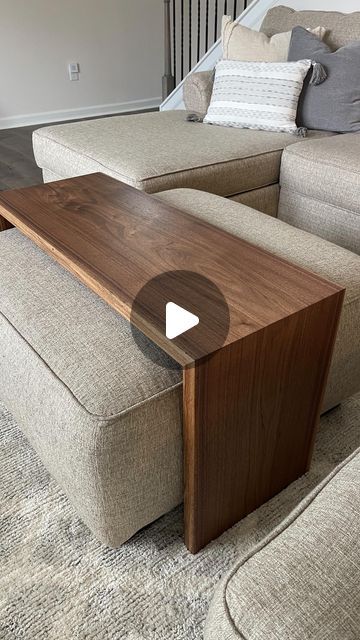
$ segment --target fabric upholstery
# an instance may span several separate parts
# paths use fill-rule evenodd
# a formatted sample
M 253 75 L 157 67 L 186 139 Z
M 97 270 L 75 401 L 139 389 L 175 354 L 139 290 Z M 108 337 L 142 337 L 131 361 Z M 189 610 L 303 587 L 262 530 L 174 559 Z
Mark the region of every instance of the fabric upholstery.
M 360 135 L 355 133 L 332 137 L 325 140 L 303 142 L 291 147 L 283 154 L 280 179 L 281 189 L 279 207 L 279 218 L 295 226 L 317 234 L 360 254 L 360 174 L 359 170 L 360 154 Z
M 312 234 L 302 231 L 269 216 L 239 204 L 206 193 L 196 194 L 191 190 L 176 190 L 156 195 L 182 209 L 248 241 L 323 277 L 346 287 L 346 293 L 323 406 L 322 411 L 330 409 L 360 389 L 360 257 L 355 254 Z
M 294 136 L 286 134 L 240 130 L 233 130 L 186 121 L 187 111 L 165 111 L 158 113 L 113 117 L 42 128 L 35 132 L 33 138 L 35 158 L 40 167 L 64 178 L 100 171 L 150 193 L 184 186 L 212 192 L 220 195 L 229 196 L 278 182 L 282 149 L 289 144 L 294 143 Z
M 16 230 L 0 233 L 0 383 L 1 397 L 50 471 L 65 491 L 81 517 L 99 539 L 112 546 L 118 546 L 140 529 L 182 501 L 181 425 L 182 405 L 182 375 L 180 370 L 165 367 L 169 359 L 159 351 L 162 363 L 157 365 L 142 354 L 133 340 L 129 324 L 99 298 L 42 252 Z
M 294 640 L 331 640 L 338 638 L 353 640 L 358 637 L 360 625 L 360 590 L 359 586 L 360 554 L 360 449 L 357 449 L 345 462 L 340 464 L 282 523 L 279 527 L 243 559 L 238 562 L 217 588 L 205 625 L 205 640 L 234 640 L 242 637 L 248 640 Z
M 234 201 L 245 205 L 249 207 L 277 218 L 279 195 L 279 184 L 275 184 L 259 189 L 257 189 L 233 196 L 230 199 Z
M 291 31 L 276 34 L 270 38 L 263 33 L 246 27 L 233 20 L 230 16 L 223 16 L 222 25 L 222 38 L 223 60 L 230 60 L 268 62 L 286 62 L 288 57 L 288 53 L 291 37 Z M 318 27 L 311 31 L 320 39 L 323 39 L 327 30 L 321 27 Z
M 297 108 L 304 81 L 311 65 L 311 59 L 294 62 L 246 62 L 227 60 L 222 60 L 216 65 L 214 85 L 210 105 L 203 122 L 224 126 L 290 133 L 295 135 L 299 131 L 296 122 Z
M 214 72 L 212 71 L 208 71 L 191 73 L 185 80 L 183 86 L 183 99 L 185 107 L 189 112 L 195 112 L 202 116 L 206 115 L 210 102 L 213 88 Z
M 301 27 L 296 27 L 292 33 L 289 51 L 289 62 L 309 58 L 323 66 L 327 74 L 327 79 L 318 86 L 312 86 L 306 81 L 300 98 L 297 117 L 298 124 L 307 128 L 340 132 L 360 131 L 360 41 L 351 43 L 333 52 L 329 46 Z
M 309 10 L 297 11 L 289 7 L 283 6 L 275 6 L 268 11 L 261 26 L 261 31 L 270 37 L 278 33 L 291 30 L 297 26 L 301 26 L 305 28 L 314 28 L 320 25 L 327 29 L 324 40 L 333 50 L 337 49 L 347 44 L 352 41 L 360 39 L 360 12 L 346 13 L 342 13 L 335 11 L 313 11 Z

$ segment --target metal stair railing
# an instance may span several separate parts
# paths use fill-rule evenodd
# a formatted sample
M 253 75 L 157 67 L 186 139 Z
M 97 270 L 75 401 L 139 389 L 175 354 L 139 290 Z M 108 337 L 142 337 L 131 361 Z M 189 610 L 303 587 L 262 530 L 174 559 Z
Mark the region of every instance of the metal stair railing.
M 234 20 L 245 10 L 250 3 L 249 0 L 164 0 L 164 29 L 165 67 L 163 79 L 163 100 L 167 97 L 201 58 L 218 39 L 221 32 L 221 21 L 223 15 L 231 15 Z

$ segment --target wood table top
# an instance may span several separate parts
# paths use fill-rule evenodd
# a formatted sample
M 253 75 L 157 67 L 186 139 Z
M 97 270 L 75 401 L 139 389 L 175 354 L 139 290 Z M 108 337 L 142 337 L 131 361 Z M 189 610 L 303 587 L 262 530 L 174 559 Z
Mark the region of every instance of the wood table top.
M 0 213 L 87 285 L 181 364 L 185 365 L 199 357 L 195 329 L 171 341 L 164 335 L 164 317 L 156 311 L 150 316 L 144 313 L 131 314 L 133 304 L 139 291 L 153 278 L 161 274 L 178 270 L 194 272 L 207 278 L 219 288 L 227 303 L 229 314 L 229 330 L 223 346 L 238 340 L 339 292 L 340 287 L 222 230 L 217 228 L 150 195 L 100 173 L 0 193 Z M 198 313 L 202 332 L 210 330 L 209 323 L 202 323 L 203 302 L 200 290 L 194 294 L 200 305 Z M 154 287 L 154 301 L 158 295 L 171 297 L 171 292 L 158 291 Z M 176 301 L 187 309 L 187 299 L 182 301 L 180 292 Z

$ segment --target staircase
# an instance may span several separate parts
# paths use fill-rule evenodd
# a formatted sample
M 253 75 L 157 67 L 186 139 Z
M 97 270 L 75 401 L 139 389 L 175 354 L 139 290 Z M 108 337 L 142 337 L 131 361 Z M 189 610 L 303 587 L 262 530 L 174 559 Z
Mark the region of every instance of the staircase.
M 164 0 L 165 54 L 165 72 L 163 78 L 163 101 L 160 106 L 160 110 L 177 109 L 184 108 L 182 97 L 182 86 L 185 78 L 191 72 L 212 69 L 220 58 L 222 54 L 220 35 L 222 15 L 231 15 L 234 20 L 248 27 L 255 29 L 259 27 L 265 14 L 269 8 L 282 2 L 274 0 Z M 286 2 L 287 6 L 292 3 Z
M 234 21 L 247 7 L 249 0 L 164 0 L 165 38 L 165 74 L 163 80 L 163 95 L 165 99 L 174 88 L 203 56 L 218 39 L 221 32 L 221 20 L 223 15 L 231 15 Z

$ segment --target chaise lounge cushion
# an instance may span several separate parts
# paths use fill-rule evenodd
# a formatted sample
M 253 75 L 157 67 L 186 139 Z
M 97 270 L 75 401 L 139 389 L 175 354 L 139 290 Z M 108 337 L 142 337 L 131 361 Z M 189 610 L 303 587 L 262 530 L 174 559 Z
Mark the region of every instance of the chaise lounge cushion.
M 360 619 L 360 452 L 359 448 L 300 504 L 268 538 L 237 564 L 216 590 L 205 627 L 205 640 L 233 640 L 241 638 L 249 640 L 332 640 L 336 638 L 351 640 L 359 637 Z
M 186 186 L 225 196 L 230 196 L 262 187 L 278 182 L 281 156 L 283 148 L 298 141 L 296 137 L 289 134 L 243 130 L 229 130 L 222 127 L 186 122 L 186 111 L 166 111 L 158 113 L 113 117 L 42 128 L 34 132 L 33 141 L 36 162 L 42 168 L 64 178 L 100 171 L 140 189 L 151 193 Z
M 281 188 L 278 217 L 292 225 L 316 234 L 360 254 L 360 133 L 351 133 L 332 137 L 327 139 L 304 142 L 289 147 L 283 154 L 280 179 Z

